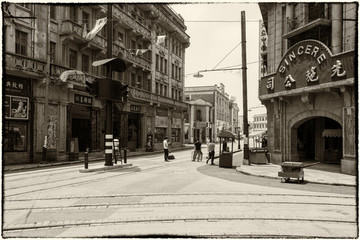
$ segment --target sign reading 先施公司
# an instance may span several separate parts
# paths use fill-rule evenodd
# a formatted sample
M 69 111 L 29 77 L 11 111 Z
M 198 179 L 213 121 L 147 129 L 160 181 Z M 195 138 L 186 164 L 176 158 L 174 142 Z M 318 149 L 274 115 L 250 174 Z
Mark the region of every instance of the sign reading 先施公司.
M 283 92 L 285 93 L 290 90 L 328 83 L 351 78 L 354 78 L 354 51 L 351 51 L 335 55 L 333 55 L 327 46 L 321 42 L 316 40 L 307 40 L 298 43 L 291 47 L 283 57 L 276 72 L 261 79 L 260 92 L 260 96 L 268 94 Z

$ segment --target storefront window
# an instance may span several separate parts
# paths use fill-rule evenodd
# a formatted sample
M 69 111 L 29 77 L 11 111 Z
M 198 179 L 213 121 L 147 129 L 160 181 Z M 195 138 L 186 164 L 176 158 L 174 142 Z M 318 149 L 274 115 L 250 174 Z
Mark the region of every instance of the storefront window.
M 4 151 L 10 152 L 11 151 L 26 151 L 27 135 L 27 122 L 5 121 L 4 124 L 4 130 L 5 128 L 4 136 L 3 141 L 4 139 Z
M 163 141 L 166 135 L 166 128 L 155 128 L 155 136 L 154 141 L 155 143 L 159 143 Z
M 172 142 L 180 142 L 180 129 L 175 129 L 177 128 L 173 129 L 172 128 L 171 141 Z

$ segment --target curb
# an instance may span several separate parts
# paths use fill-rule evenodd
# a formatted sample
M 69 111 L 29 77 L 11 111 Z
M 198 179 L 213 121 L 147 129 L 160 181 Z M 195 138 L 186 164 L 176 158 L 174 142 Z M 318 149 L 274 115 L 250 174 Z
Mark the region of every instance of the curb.
M 132 164 L 123 164 L 121 165 L 107 166 L 98 168 L 88 169 L 79 169 L 79 172 L 82 173 L 95 172 L 109 170 L 121 168 L 127 168 L 132 166 Z
M 304 180 L 304 182 L 317 184 L 330 185 L 337 186 L 341 186 L 356 187 L 356 184 L 338 183 L 321 182 L 317 181 L 309 180 Z M 236 170 L 237 171 L 247 175 L 272 179 L 277 179 L 281 180 L 281 177 L 277 177 L 271 176 L 260 174 L 256 174 L 248 172 L 245 171 L 240 169 L 240 167 L 237 167 Z

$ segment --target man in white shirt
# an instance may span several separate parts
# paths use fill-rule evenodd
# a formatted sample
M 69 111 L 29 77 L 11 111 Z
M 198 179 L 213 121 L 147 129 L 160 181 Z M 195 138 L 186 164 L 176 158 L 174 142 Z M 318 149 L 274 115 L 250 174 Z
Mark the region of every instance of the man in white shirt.
M 209 156 L 207 162 L 206 160 L 206 165 L 210 159 L 211 161 L 211 165 L 214 165 L 215 148 L 215 142 L 214 144 L 211 140 L 208 144 L 208 152 Z
M 168 137 L 165 137 L 164 141 L 163 142 L 164 154 L 164 158 L 166 162 L 168 162 L 169 148 L 168 146 L 170 142 L 168 142 Z

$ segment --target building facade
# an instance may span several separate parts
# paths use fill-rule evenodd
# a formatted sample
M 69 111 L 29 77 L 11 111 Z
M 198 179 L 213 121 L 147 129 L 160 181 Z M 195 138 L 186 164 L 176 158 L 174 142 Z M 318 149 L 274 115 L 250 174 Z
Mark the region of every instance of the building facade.
M 99 19 L 107 17 L 108 4 L 62 4 L 56 5 L 6 3 L 3 8 L 4 24 L 4 71 L 3 80 L 5 116 L 3 120 L 4 132 L 4 156 L 5 164 L 20 162 L 35 162 L 41 160 L 42 149 L 46 142 L 48 158 L 56 160 L 68 158 L 69 154 L 74 151 L 74 138 L 81 153 L 87 148 L 92 152 L 103 153 L 104 147 L 105 119 L 105 102 L 97 99 L 87 93 L 84 82 L 107 76 L 105 66 L 93 67 L 92 62 L 107 58 L 107 29 L 106 24 L 90 41 L 84 37 L 97 25 Z M 125 104 L 114 103 L 113 114 L 113 136 L 120 139 L 120 144 L 132 151 L 144 149 L 149 142 L 153 148 L 162 148 L 162 141 L 165 136 L 171 137 L 175 146 L 183 144 L 184 113 L 188 107 L 183 101 L 185 49 L 190 45 L 183 18 L 165 4 L 111 4 L 113 24 L 112 57 L 124 59 L 127 71 L 121 73 L 113 72 L 113 80 L 121 81 L 129 86 L 129 98 Z M 65 78 L 61 77 L 64 71 L 77 70 L 85 74 L 73 74 Z M 48 119 L 44 119 L 46 108 Z M 48 136 L 45 143 L 44 135 Z M 45 91 L 48 83 L 48 92 Z
M 236 127 L 238 124 L 238 114 L 239 108 L 235 102 L 235 98 L 229 98 L 229 96 L 225 91 L 225 87 L 221 82 L 220 85 L 208 86 L 189 87 L 185 87 L 185 101 L 189 102 L 191 101 L 195 101 L 199 99 L 211 104 L 212 108 L 208 108 L 210 109 L 208 120 L 210 121 L 206 123 L 206 133 L 204 140 L 208 137 L 213 141 L 217 141 L 217 137 L 219 133 L 223 130 L 227 130 L 231 131 L 235 133 Z M 194 131 L 194 125 L 189 125 L 191 126 L 188 131 Z
M 356 174 L 357 170 L 356 149 L 356 106 L 355 95 L 357 91 L 355 69 L 355 55 L 358 5 L 354 3 L 259 3 L 264 23 L 261 28 L 261 47 L 261 62 L 262 76 L 259 83 L 259 98 L 267 108 L 268 128 L 268 149 L 271 155 L 271 162 L 296 161 L 319 161 L 325 163 L 337 163 L 343 173 Z

